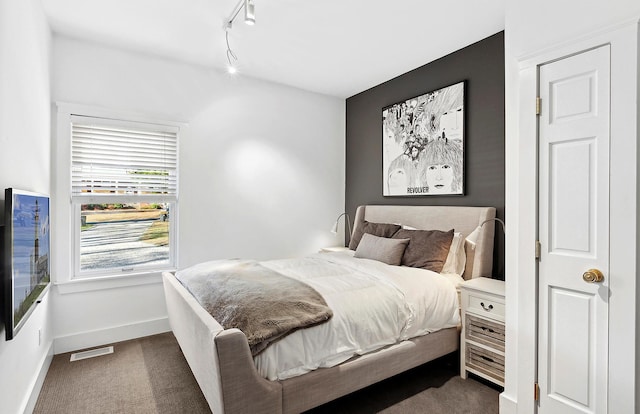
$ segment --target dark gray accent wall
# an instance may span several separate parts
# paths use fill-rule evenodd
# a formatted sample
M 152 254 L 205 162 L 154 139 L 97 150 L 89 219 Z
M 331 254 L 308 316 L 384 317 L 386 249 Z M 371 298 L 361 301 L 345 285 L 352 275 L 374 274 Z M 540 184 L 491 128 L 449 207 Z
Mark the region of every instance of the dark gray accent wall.
M 505 102 L 504 32 L 500 32 L 487 38 L 349 98 L 346 102 L 346 182 L 345 209 L 353 219 L 357 206 L 367 204 L 442 205 L 471 206 L 493 206 L 497 208 L 497 216 L 504 220 L 505 194 Z M 382 108 L 461 81 L 466 81 L 465 92 L 465 175 L 464 196 L 443 196 L 384 197 L 382 179 Z M 504 235 L 496 226 L 496 244 L 494 250 L 494 277 L 504 278 Z

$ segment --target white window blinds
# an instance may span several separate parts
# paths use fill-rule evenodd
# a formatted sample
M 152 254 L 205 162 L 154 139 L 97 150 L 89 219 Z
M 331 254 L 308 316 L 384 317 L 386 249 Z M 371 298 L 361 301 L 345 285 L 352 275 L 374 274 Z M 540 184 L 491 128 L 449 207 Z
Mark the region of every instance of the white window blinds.
M 72 116 L 72 139 L 72 197 L 89 198 L 94 199 L 107 196 L 131 196 L 166 201 L 174 201 L 177 197 L 177 128 L 168 126 L 120 122 L 114 122 L 104 119 Z

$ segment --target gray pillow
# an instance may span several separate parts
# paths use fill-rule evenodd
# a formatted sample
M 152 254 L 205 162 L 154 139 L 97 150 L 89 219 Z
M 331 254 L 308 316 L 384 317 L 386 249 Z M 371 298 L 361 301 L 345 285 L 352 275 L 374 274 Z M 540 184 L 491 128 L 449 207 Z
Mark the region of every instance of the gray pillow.
M 365 233 L 371 234 L 376 236 L 389 238 L 402 227 L 396 224 L 380 223 L 376 223 L 372 222 L 364 221 L 362 226 L 355 228 L 350 241 L 349 246 L 350 250 L 356 250 L 360 241 L 362 237 Z
M 410 239 L 409 243 L 402 258 L 401 264 L 407 266 L 427 269 L 440 273 L 447 258 L 454 233 L 453 229 L 445 232 L 437 230 L 412 230 L 400 229 L 393 236 L 394 239 Z
M 392 265 L 400 265 L 406 247 L 409 242 L 409 239 L 394 239 L 375 236 L 366 232 L 362 237 L 353 257 L 370 259 L 383 262 Z

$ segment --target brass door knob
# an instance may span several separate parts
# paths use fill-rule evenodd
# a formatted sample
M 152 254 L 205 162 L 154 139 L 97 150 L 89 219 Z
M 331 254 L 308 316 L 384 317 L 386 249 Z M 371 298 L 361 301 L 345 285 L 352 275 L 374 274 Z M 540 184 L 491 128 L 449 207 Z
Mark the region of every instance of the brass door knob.
M 584 273 L 583 276 L 583 280 L 588 283 L 598 283 L 603 281 L 604 280 L 604 276 L 603 274 L 600 270 L 596 269 L 590 269 Z

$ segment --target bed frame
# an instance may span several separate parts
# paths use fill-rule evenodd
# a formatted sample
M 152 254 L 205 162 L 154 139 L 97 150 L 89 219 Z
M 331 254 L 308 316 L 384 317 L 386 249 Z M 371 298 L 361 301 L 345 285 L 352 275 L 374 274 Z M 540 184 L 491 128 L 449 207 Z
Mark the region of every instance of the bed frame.
M 238 329 L 224 329 L 196 300 L 171 273 L 163 273 L 163 280 L 170 324 L 186 359 L 212 411 L 216 414 L 257 413 L 274 414 L 302 412 L 455 351 L 459 348 L 459 334 L 457 328 L 449 328 L 398 343 L 373 353 L 353 358 L 335 367 L 318 369 L 303 375 L 280 381 L 269 381 L 258 375 L 245 335 Z M 495 207 L 378 206 L 368 205 L 357 208 L 354 230 L 366 220 L 373 222 L 398 223 L 420 229 L 448 230 L 452 228 L 466 236 L 485 221 L 495 217 Z M 494 225 L 484 225 L 474 249 L 466 242 L 467 256 L 465 279 L 492 275 Z

